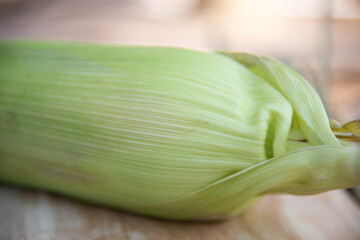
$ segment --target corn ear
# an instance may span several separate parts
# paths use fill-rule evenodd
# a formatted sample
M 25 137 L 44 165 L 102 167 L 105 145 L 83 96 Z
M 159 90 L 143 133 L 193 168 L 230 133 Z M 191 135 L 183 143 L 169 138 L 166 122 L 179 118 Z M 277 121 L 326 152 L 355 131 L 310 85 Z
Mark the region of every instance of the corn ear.
M 283 64 L 273 59 L 246 54 L 208 53 L 176 48 L 126 47 L 74 43 L 34 42 L 0 42 L 0 181 L 8 182 L 59 193 L 88 201 L 154 217 L 178 220 L 211 219 L 226 219 L 242 212 L 262 195 L 270 193 L 314 194 L 335 189 L 347 188 L 360 184 L 360 151 L 350 138 L 346 144 L 336 134 L 335 124 L 331 125 L 318 95 L 304 78 Z M 336 127 L 354 134 L 359 134 L 353 124 Z

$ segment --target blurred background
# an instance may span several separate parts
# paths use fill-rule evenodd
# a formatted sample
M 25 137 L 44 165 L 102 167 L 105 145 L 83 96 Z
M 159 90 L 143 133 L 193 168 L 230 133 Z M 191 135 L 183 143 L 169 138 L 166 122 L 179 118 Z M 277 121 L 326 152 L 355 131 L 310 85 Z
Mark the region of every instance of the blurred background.
M 310 81 L 320 94 L 331 117 L 343 122 L 360 118 L 360 0 L 195 0 L 60 0 L 0 0 L 0 39 L 47 39 L 98 42 L 127 45 L 155 45 L 183 47 L 208 51 L 250 52 L 262 55 L 268 55 L 279 59 L 301 72 Z

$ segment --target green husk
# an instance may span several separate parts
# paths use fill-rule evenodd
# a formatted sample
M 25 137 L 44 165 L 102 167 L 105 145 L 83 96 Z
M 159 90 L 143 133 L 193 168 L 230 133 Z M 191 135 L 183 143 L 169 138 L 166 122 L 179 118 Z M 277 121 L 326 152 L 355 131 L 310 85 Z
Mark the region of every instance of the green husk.
M 124 47 L 74 43 L 38 42 L 2 42 L 0 46 L 0 180 L 50 191 L 140 214 L 161 218 L 179 220 L 208 219 L 225 219 L 236 215 L 243 211 L 262 195 L 271 193 L 314 194 L 331 190 L 351 187 L 360 184 L 360 149 L 353 143 L 355 138 L 346 138 L 334 133 L 347 130 L 347 134 L 358 135 L 355 124 L 343 125 L 330 124 L 321 100 L 309 83 L 296 72 L 274 59 L 247 54 L 207 53 L 183 49 L 159 47 Z

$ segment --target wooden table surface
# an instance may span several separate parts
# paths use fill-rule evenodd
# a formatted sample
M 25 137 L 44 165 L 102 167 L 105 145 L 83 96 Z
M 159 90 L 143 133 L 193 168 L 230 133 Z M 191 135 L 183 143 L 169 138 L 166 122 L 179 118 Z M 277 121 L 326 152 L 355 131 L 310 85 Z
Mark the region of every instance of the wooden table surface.
M 313 196 L 300 197 L 287 195 L 266 196 L 243 214 L 234 219 L 221 222 L 180 222 L 164 221 L 147 218 L 83 203 L 60 196 L 2 185 L 0 189 L 0 240 L 75 240 L 79 239 L 94 240 L 110 240 L 114 239 L 131 240 L 230 240 L 240 239 L 244 240 L 273 239 L 279 240 L 283 239 L 354 240 L 360 239 L 360 209 L 357 203 L 344 191 L 335 191 Z

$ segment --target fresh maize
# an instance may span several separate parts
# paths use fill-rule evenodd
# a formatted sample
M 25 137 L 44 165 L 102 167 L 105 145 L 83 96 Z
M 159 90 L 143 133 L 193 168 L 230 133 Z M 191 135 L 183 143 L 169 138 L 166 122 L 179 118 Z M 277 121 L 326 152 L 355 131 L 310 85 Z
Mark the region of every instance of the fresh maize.
M 360 150 L 355 142 L 359 141 L 360 121 L 355 121 L 343 126 L 328 118 L 320 98 L 308 82 L 296 72 L 274 59 L 247 54 L 207 53 L 183 49 L 159 47 L 123 47 L 78 43 L 11 41 L 0 43 L 0 181 L 16 184 L 63 194 L 87 201 L 153 217 L 177 220 L 212 219 L 224 219 L 235 216 L 243 211 L 262 195 L 271 193 L 314 194 L 331 190 L 351 187 L 360 184 Z

